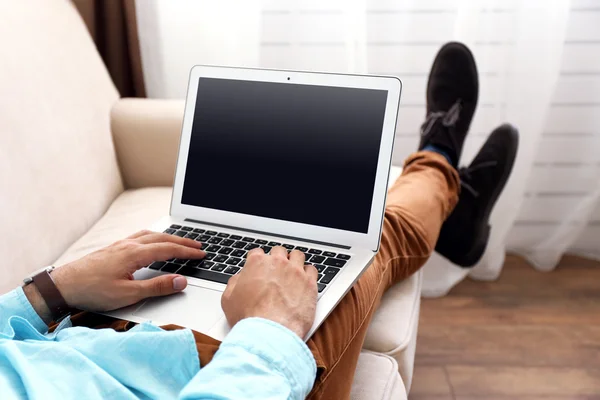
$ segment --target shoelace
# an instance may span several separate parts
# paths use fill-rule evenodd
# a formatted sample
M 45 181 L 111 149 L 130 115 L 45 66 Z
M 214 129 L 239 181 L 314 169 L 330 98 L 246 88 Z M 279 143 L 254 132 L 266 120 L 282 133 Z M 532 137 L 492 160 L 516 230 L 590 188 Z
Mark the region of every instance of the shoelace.
M 448 111 L 443 111 L 431 112 L 427 115 L 424 123 L 421 128 L 421 135 L 424 137 L 428 135 L 438 120 L 442 119 L 441 120 L 443 126 L 449 128 L 453 128 L 459 118 L 462 107 L 461 102 L 462 104 L 462 99 L 457 99 L 457 100 Z M 458 146 L 455 139 L 453 134 L 449 134 L 449 138 L 453 145 L 456 150 Z
M 467 190 L 476 198 L 479 196 L 479 192 L 475 189 L 468 183 L 462 179 L 463 175 L 467 180 L 472 180 L 472 173 L 481 169 L 485 168 L 489 168 L 497 166 L 498 162 L 493 160 L 491 161 L 487 161 L 473 166 L 467 167 L 463 167 L 459 169 L 459 173 L 461 177 L 460 183 L 463 188 Z

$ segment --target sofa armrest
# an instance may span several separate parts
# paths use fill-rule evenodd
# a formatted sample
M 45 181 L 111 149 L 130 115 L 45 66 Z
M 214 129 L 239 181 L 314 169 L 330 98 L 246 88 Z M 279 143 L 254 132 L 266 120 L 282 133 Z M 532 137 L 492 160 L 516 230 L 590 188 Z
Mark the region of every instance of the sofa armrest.
M 174 100 L 142 99 L 125 98 L 118 101 L 111 110 L 111 129 L 117 157 L 125 187 L 129 189 L 136 188 L 159 186 L 172 186 L 177 158 L 184 107 L 184 101 Z
M 363 350 L 360 354 L 351 390 L 351 400 L 407 400 L 407 393 L 402 380 L 398 372 L 398 365 L 394 359 L 385 355 L 372 352 L 368 352 Z

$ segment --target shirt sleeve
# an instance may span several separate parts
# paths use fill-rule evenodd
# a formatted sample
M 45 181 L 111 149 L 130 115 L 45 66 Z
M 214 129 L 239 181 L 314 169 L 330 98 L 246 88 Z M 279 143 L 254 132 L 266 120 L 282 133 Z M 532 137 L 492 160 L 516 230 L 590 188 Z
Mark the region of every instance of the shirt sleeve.
M 180 394 L 180 400 L 207 399 L 231 400 L 235 399 L 256 400 L 304 400 L 313 386 L 316 375 L 316 364 L 311 352 L 306 345 L 296 334 L 279 324 L 260 318 L 248 318 L 237 323 L 225 339 L 211 362 L 200 370 Z
M 13 339 L 15 335 L 15 326 L 28 324 L 41 334 L 47 332 L 48 327 L 38 315 L 32 306 L 24 293 L 22 288 L 18 287 L 12 291 L 0 296 L 0 336 L 9 339 Z

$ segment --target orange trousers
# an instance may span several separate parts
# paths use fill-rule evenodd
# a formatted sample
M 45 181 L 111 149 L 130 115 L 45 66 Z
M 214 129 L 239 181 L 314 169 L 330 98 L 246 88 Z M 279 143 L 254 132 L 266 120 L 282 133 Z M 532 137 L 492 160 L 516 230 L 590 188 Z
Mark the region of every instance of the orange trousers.
M 435 246 L 442 224 L 457 203 L 460 183 L 457 171 L 439 154 L 427 151 L 415 153 L 407 159 L 402 174 L 389 190 L 387 200 L 380 250 L 372 264 L 307 343 L 315 358 L 318 369 L 317 378 L 308 399 L 349 399 L 354 373 L 370 321 L 385 291 L 393 285 L 405 279 L 418 270 L 430 256 Z M 132 323 L 90 313 L 81 313 L 72 317 L 74 325 L 96 328 L 109 327 L 118 330 L 127 330 Z M 208 364 L 218 349 L 221 342 L 194 331 L 201 366 Z M 162 327 L 169 330 L 182 328 L 174 324 Z

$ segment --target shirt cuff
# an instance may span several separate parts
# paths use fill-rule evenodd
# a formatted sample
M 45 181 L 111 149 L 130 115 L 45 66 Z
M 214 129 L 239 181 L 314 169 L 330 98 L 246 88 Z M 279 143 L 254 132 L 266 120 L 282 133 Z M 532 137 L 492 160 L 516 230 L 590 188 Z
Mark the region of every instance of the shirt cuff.
M 13 317 L 20 317 L 26 320 L 40 333 L 45 333 L 48 331 L 48 327 L 39 316 L 27 298 L 21 286 L 11 291 L 0 297 L 0 308 L 4 314 Z
M 285 376 L 289 382 L 293 392 L 299 394 L 298 398 L 305 398 L 313 387 L 315 381 L 317 368 L 315 360 L 309 349 L 299 336 L 287 328 L 275 322 L 261 318 L 246 318 L 237 323 L 222 342 L 221 346 L 239 346 L 263 359 Z

